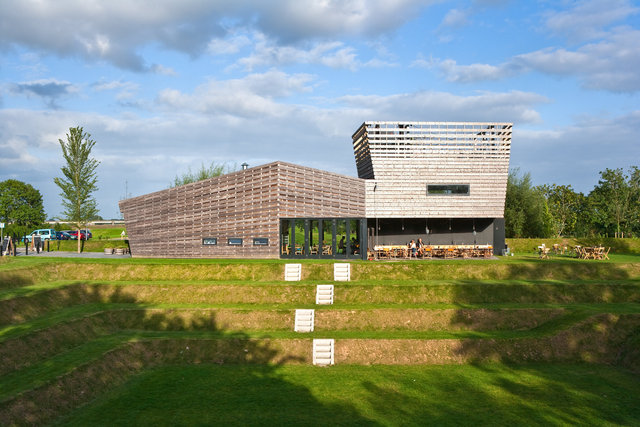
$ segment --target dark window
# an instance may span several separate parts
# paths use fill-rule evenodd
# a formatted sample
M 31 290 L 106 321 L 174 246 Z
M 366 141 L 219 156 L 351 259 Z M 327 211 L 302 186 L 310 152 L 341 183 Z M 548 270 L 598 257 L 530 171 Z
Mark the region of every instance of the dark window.
M 427 184 L 427 195 L 469 195 L 470 189 L 470 185 L 466 184 L 448 185 L 432 184 Z
M 203 238 L 202 240 L 202 244 L 205 245 L 217 245 L 217 238 Z
M 268 238 L 254 238 L 253 241 L 253 245 L 256 246 L 267 246 L 268 244 Z
M 243 242 L 243 239 L 241 238 L 228 238 L 228 245 L 235 245 L 242 246 Z

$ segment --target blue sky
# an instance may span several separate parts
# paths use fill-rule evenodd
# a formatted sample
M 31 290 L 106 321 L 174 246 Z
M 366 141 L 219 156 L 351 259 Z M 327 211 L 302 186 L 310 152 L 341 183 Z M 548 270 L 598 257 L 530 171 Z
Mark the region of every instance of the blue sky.
M 640 2 L 628 0 L 546 1 L 289 0 L 216 2 L 203 0 L 21 1 L 0 1 L 0 180 L 13 178 L 28 182 L 43 193 L 47 217 L 59 216 L 62 204 L 52 177 L 61 176 L 62 158 L 58 138 L 64 139 L 69 127 L 82 126 L 97 142 L 93 153 L 100 162 L 97 198 L 102 217 L 119 217 L 117 200 L 166 188 L 176 175 L 212 162 L 256 165 L 279 160 L 356 176 L 350 136 L 364 120 L 489 121 L 514 122 L 511 165 L 531 174 L 535 184 L 569 184 L 586 194 L 597 183 L 599 170 L 640 165 Z

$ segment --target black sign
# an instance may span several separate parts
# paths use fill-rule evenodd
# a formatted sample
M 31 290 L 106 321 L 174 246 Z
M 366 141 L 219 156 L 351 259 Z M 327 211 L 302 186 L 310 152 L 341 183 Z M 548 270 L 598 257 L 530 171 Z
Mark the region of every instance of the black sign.
M 202 240 L 202 244 L 205 245 L 217 245 L 217 238 L 203 238 Z
M 268 238 L 254 238 L 253 241 L 253 245 L 256 246 L 268 246 Z
M 243 240 L 242 238 L 228 238 L 228 245 L 235 245 L 242 246 Z

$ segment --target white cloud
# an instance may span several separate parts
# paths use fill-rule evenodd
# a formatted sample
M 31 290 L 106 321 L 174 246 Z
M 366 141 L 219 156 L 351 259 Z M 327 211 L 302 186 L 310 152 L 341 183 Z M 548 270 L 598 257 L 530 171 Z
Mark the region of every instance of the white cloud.
M 295 41 L 313 38 L 331 38 L 347 35 L 359 35 L 376 36 L 396 29 L 417 15 L 420 9 L 438 2 L 437 0 L 323 0 L 309 1 L 287 0 L 276 0 L 267 2 L 268 8 L 263 9 L 258 18 L 258 27 L 264 32 L 281 40 L 290 41 Z
M 635 92 L 640 90 L 640 75 L 636 72 L 640 67 L 640 30 L 621 29 L 614 32 L 602 41 L 585 45 L 575 51 L 570 51 L 563 49 L 546 49 L 517 56 L 514 61 L 530 69 L 557 75 L 578 75 L 586 87 L 594 89 L 601 89 L 616 92 Z
M 640 109 L 624 115 L 615 117 L 583 116 L 571 125 L 559 129 L 525 130 L 514 126 L 511 167 L 519 167 L 525 172 L 530 171 L 536 184 L 552 183 L 561 184 L 570 184 L 578 191 L 588 193 L 598 181 L 598 173 L 606 168 L 628 168 L 633 165 L 637 165 L 640 158 L 640 146 L 637 142 L 637 136 L 640 132 Z
M 468 24 L 468 17 L 471 12 L 471 9 L 450 9 L 447 13 L 443 19 L 441 26 L 446 27 L 456 28 L 461 27 Z
M 174 69 L 170 67 L 166 67 L 160 64 L 154 64 L 149 67 L 149 71 L 158 74 L 170 76 L 177 76 L 177 74 Z
M 225 55 L 234 54 L 240 51 L 241 48 L 251 44 L 251 40 L 245 35 L 232 35 L 231 37 L 223 38 L 214 38 L 208 42 L 207 53 L 214 55 Z
M 573 41 L 578 41 L 589 40 L 603 37 L 607 35 L 605 28 L 613 23 L 623 20 L 633 14 L 637 14 L 640 9 L 634 6 L 627 0 L 588 0 L 575 2 L 573 7 L 570 10 L 547 12 L 545 25 L 547 29 L 556 34 L 564 36 Z
M 449 59 L 437 63 L 440 70 L 445 76 L 448 81 L 463 83 L 473 82 L 483 80 L 499 80 L 517 73 L 517 67 L 512 64 L 504 64 L 496 66 L 485 64 L 457 65 L 456 61 Z
M 349 106 L 361 109 L 366 120 L 374 120 L 378 117 L 383 117 L 387 120 L 418 120 L 441 121 L 490 121 L 526 123 L 535 123 L 540 121 L 540 114 L 534 109 L 534 105 L 548 102 L 547 98 L 536 94 L 516 91 L 501 93 L 486 92 L 471 96 L 461 96 L 443 92 L 424 91 L 413 93 L 400 94 L 388 96 L 345 96 L 340 99 Z
M 300 2 L 296 0 L 217 2 L 196 0 L 170 1 L 143 0 L 132 2 L 128 0 L 114 0 L 107 2 L 88 2 L 80 0 L 58 0 L 54 2 L 43 2 L 35 0 L 24 0 L 17 2 L 0 2 L 0 49 L 18 45 L 63 57 L 76 56 L 91 61 L 105 61 L 118 67 L 134 71 L 163 72 L 163 64 L 149 64 L 140 52 L 144 47 L 152 45 L 196 56 L 206 51 L 217 54 L 237 52 L 246 40 L 232 36 L 236 28 L 248 27 L 265 34 L 271 39 L 290 44 L 317 39 L 332 39 L 342 36 L 375 36 L 394 30 L 415 16 L 420 10 L 436 0 L 321 0 Z M 347 47 L 333 54 L 332 65 L 348 63 L 351 55 Z
M 242 58 L 238 61 L 239 65 L 250 71 L 260 67 L 283 66 L 294 64 L 319 64 L 333 68 L 343 68 L 354 70 L 359 67 L 354 49 L 346 46 L 341 42 L 318 42 L 310 43 L 308 48 L 292 46 L 280 46 L 263 34 L 256 33 L 254 36 L 255 43 L 253 51 L 249 56 Z
M 106 81 L 102 80 L 102 81 L 97 82 L 92 85 L 93 89 L 97 91 L 116 90 L 122 90 L 133 91 L 139 89 L 139 85 L 136 83 L 119 80 Z
M 287 97 L 297 93 L 302 93 L 311 91 L 309 84 L 313 78 L 309 75 L 305 74 L 288 75 L 282 72 L 273 70 L 259 74 L 251 74 L 241 79 L 233 79 L 224 81 L 212 80 L 196 88 L 192 94 L 185 94 L 173 89 L 168 89 L 161 92 L 157 99 L 157 103 L 172 110 L 193 111 L 209 114 L 227 114 L 233 116 L 247 118 L 285 116 L 291 108 L 286 105 L 277 103 L 274 99 Z
M 195 88 L 192 93 L 186 94 L 174 89 L 164 90 L 155 102 L 163 108 L 148 111 L 144 116 L 129 114 L 116 117 L 73 111 L 34 111 L 7 109 L 0 110 L 0 142 L 18 138 L 20 143 L 11 153 L 0 146 L 0 160 L 4 166 L 1 174 L 32 183 L 44 193 L 46 212 L 56 216 L 60 207 L 52 177 L 57 176 L 62 162 L 57 139 L 63 138 L 69 127 L 80 125 L 97 141 L 94 156 L 102 162 L 98 172 L 100 189 L 97 195 L 103 216 L 116 216 L 115 207 L 124 190 L 124 181 L 128 179 L 130 192 L 139 195 L 165 188 L 177 174 L 213 161 L 256 165 L 277 160 L 282 160 L 350 175 L 356 174 L 350 137 L 354 130 L 366 119 L 453 120 L 489 120 L 531 122 L 539 121 L 535 106 L 547 100 L 534 94 L 516 92 L 500 93 L 482 93 L 467 97 L 437 92 L 419 92 L 385 96 L 353 96 L 326 100 L 324 108 L 303 102 L 291 103 L 289 97 L 310 91 L 315 83 L 312 76 L 269 71 L 244 78 L 222 81 L 214 80 Z M 104 84 L 114 90 L 121 84 Z
M 413 65 L 429 68 L 438 67 L 448 81 L 464 83 L 489 80 L 498 80 L 527 72 L 535 71 L 547 74 L 566 76 L 577 76 L 586 88 L 619 92 L 636 92 L 640 90 L 640 73 L 635 72 L 640 68 L 640 35 L 640 30 L 626 29 L 616 29 L 603 40 L 585 45 L 575 50 L 570 50 L 563 48 L 547 48 L 532 52 L 518 55 L 499 65 L 481 64 L 459 65 L 453 60 L 433 60 L 427 61 L 419 57 L 414 61 Z

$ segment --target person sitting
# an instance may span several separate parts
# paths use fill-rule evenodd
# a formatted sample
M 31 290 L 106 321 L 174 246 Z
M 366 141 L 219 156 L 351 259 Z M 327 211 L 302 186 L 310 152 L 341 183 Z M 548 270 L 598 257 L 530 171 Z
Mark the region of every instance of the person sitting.
M 424 244 L 421 238 L 418 238 L 418 242 L 417 240 L 416 245 L 418 255 L 422 255 L 422 251 L 423 251 Z
M 415 241 L 412 239 L 409 244 L 409 248 L 411 252 L 410 251 L 410 256 L 416 257 L 417 251 L 417 249 Z

